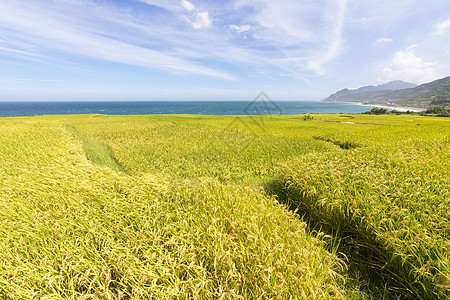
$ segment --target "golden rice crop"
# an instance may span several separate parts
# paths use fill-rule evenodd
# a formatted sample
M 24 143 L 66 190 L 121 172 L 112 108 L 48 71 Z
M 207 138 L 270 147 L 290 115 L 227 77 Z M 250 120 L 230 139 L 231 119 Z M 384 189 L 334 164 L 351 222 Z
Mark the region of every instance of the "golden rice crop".
M 319 240 L 305 233 L 305 224 L 273 199 L 254 189 L 219 183 L 215 178 L 185 179 L 171 179 L 162 175 L 147 174 L 130 176 L 103 166 L 96 166 L 86 159 L 82 145 L 58 118 L 8 118 L 0 120 L 0 260 L 0 299 L 211 299 L 215 298 L 242 299 L 286 298 L 343 299 L 350 293 L 341 286 L 342 278 L 337 273 L 342 264 L 334 255 L 325 250 Z
M 436 127 L 439 131 L 428 131 L 426 136 L 419 135 L 415 131 L 407 135 L 417 135 L 413 138 L 406 135 L 392 135 L 390 145 L 383 144 L 377 145 L 370 141 L 365 149 L 308 155 L 293 161 L 281 168 L 280 183 L 284 192 L 288 194 L 291 204 L 299 207 L 312 218 L 342 234 L 353 234 L 362 243 L 375 250 L 382 267 L 390 271 L 406 291 L 421 299 L 446 299 L 450 294 L 450 239 L 450 144 L 448 140 L 449 127 Z
M 297 217 L 260 188 L 279 176 L 279 201 L 286 192 L 307 221 L 316 220 L 324 226 L 332 226 L 340 234 L 350 233 L 357 242 L 377 253 L 380 268 L 387 269 L 403 287 L 400 295 L 421 298 L 444 298 L 448 295 L 449 271 L 449 119 L 412 116 L 331 115 L 291 116 L 246 116 L 234 117 L 178 115 L 138 116 L 72 115 L 58 116 L 0 118 L 0 298 L 129 299 L 153 298 L 182 299 L 236 298 L 253 299 L 291 298 L 298 299 L 363 298 L 367 296 L 351 286 L 356 280 L 343 276 L 345 267 Z

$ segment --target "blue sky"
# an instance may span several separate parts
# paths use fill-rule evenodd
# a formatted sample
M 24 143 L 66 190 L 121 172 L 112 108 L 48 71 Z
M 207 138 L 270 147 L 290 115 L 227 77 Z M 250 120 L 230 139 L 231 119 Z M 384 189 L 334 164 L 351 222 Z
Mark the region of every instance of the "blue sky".
M 370 84 L 379 84 L 398 79 L 420 84 L 450 75 L 450 2 L 446 0 L 232 0 L 205 1 L 196 0 L 0 0 L 0 100 L 251 100 L 262 90 L 275 100 L 318 100 L 344 87 L 352 88 Z

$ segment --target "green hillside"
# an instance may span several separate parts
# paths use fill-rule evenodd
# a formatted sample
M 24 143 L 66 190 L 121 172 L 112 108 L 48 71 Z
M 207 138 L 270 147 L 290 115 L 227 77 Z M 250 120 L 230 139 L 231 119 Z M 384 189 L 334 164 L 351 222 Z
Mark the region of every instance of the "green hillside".
M 0 299 L 399 299 L 447 299 L 450 295 L 450 180 L 450 120 L 445 118 L 399 115 L 380 116 L 370 115 L 250 116 L 234 117 L 177 115 L 107 116 L 103 115 L 72 115 L 68 116 L 0 117 Z
M 391 91 L 380 91 L 341 95 L 333 95 L 326 99 L 328 101 L 337 101 L 360 102 L 367 104 L 373 104 L 399 106 L 429 108 L 435 106 L 450 107 L 450 77 L 446 77 L 429 83 L 420 85 L 414 88 Z

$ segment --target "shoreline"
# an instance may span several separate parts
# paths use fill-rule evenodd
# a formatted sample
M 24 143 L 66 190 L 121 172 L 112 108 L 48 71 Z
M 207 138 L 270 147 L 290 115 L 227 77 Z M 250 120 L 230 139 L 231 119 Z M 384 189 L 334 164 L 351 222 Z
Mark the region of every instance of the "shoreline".
M 409 110 L 410 111 L 417 112 L 421 112 L 427 110 L 426 108 L 410 107 L 399 106 L 383 105 L 364 103 L 360 102 L 342 101 L 325 101 L 323 102 L 327 102 L 344 103 L 358 105 L 362 106 L 373 107 L 386 108 L 391 110 L 395 110 L 405 112 Z
M 408 107 L 401 107 L 386 105 L 382 105 L 370 104 L 354 102 L 355 103 L 362 106 L 367 106 L 384 108 L 405 112 L 409 110 L 409 111 L 416 112 L 421 112 L 427 110 L 426 108 Z

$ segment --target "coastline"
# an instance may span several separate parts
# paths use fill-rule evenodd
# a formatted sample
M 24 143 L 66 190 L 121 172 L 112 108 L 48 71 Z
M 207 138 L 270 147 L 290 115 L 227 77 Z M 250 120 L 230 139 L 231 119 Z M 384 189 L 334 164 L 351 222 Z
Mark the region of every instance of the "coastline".
M 409 111 L 416 112 L 421 112 L 427 110 L 426 108 L 410 107 L 399 106 L 383 105 L 379 105 L 374 103 L 372 104 L 360 102 L 342 101 L 332 101 L 322 100 L 325 102 L 330 102 L 341 103 L 352 104 L 362 106 L 373 107 L 386 108 L 391 110 L 395 110 L 405 112 L 409 110 Z
M 375 107 L 386 108 L 391 110 L 395 110 L 405 112 L 409 110 L 409 111 L 416 112 L 421 112 L 427 110 L 426 108 L 408 107 L 401 107 L 386 105 L 368 104 L 364 103 L 354 102 L 352 102 L 358 105 L 365 106 Z

